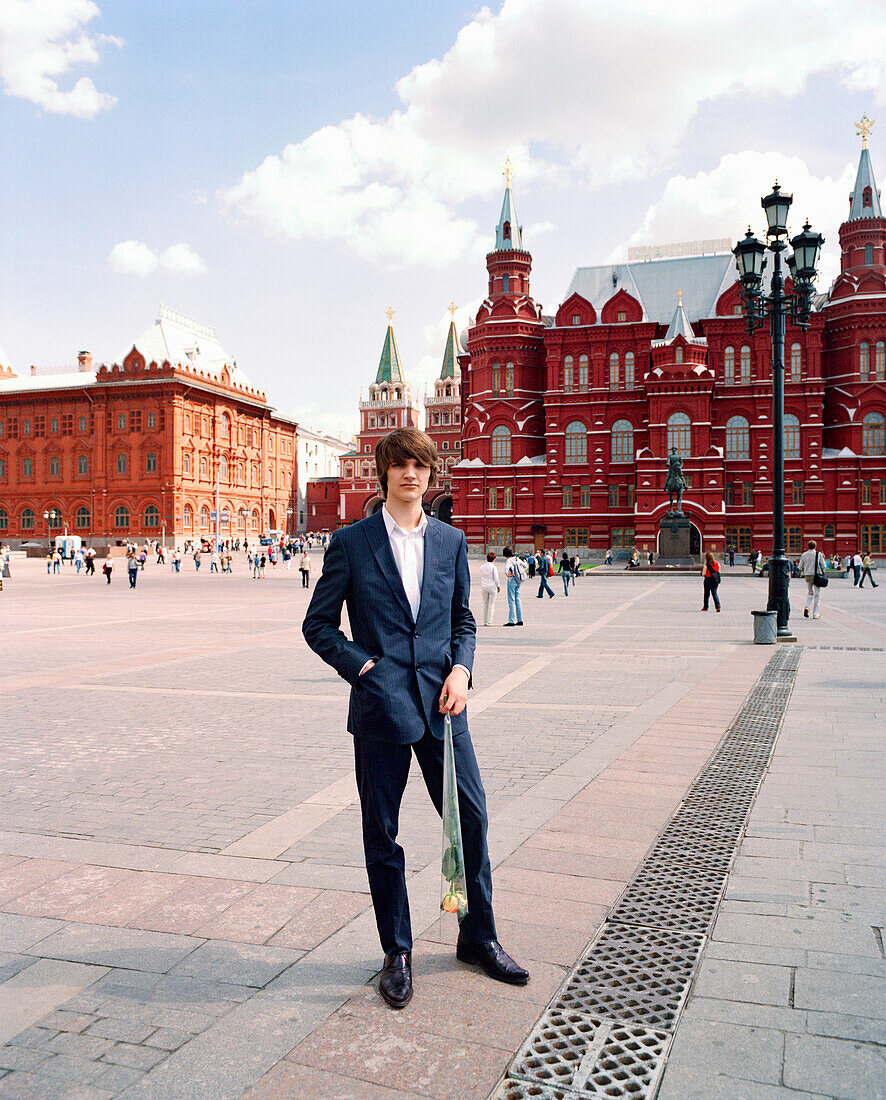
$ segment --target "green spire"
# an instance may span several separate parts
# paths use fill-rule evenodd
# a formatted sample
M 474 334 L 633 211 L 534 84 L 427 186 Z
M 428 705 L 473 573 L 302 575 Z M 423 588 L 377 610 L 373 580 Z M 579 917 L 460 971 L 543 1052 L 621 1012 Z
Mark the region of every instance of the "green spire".
M 451 314 L 451 321 L 439 379 L 451 379 L 456 377 L 459 372 L 458 359 L 461 350 L 458 341 L 454 318 L 457 306 L 453 303 L 448 307 Z
M 392 325 L 393 309 L 389 309 L 387 313 L 388 319 L 388 326 L 382 351 L 375 383 L 402 383 L 403 379 L 400 364 L 399 354 Z

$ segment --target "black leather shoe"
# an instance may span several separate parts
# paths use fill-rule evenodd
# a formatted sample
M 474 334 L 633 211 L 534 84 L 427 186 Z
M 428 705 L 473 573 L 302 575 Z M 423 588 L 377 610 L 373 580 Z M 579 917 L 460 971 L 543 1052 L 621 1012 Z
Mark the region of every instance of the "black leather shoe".
M 379 991 L 382 997 L 391 1007 L 399 1009 L 405 1007 L 413 997 L 413 988 L 411 964 L 411 952 L 400 952 L 386 955 L 379 983 Z
M 481 966 L 489 977 L 509 984 L 524 985 L 529 981 L 530 974 L 512 959 L 503 949 L 497 941 L 493 940 L 478 944 L 466 942 L 459 940 L 456 949 L 457 958 L 461 961 Z

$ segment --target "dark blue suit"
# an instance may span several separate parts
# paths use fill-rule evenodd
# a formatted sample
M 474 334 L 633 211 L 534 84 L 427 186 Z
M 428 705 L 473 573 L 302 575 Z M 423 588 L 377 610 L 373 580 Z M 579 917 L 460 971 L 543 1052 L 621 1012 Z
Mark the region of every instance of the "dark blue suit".
M 455 663 L 472 670 L 477 627 L 469 608 L 470 580 L 464 534 L 430 517 L 425 535 L 420 609 L 414 620 L 393 555 L 381 510 L 371 517 L 334 533 L 326 552 L 322 572 L 303 623 L 303 633 L 310 647 L 351 685 L 348 728 L 354 738 L 356 774 L 362 809 L 364 846 L 368 876 L 384 953 L 412 950 L 403 850 L 396 842 L 400 805 L 414 751 L 435 807 L 441 812 L 443 716 L 438 711 L 442 685 Z M 486 843 L 487 819 L 484 792 L 464 713 L 452 718 L 469 909 L 459 931 L 464 939 L 481 942 L 496 938 L 491 901 L 491 872 Z M 342 605 L 347 605 L 352 641 L 340 629 Z M 378 663 L 361 677 L 358 673 L 371 658 Z

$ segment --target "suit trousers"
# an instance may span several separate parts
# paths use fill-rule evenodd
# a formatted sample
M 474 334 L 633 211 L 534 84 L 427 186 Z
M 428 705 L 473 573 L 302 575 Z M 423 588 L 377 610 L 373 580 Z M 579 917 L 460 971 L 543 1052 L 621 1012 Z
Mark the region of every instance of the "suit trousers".
M 413 945 L 406 881 L 404 851 L 397 841 L 400 807 L 413 752 L 419 764 L 427 789 L 438 814 L 442 814 L 443 743 L 427 731 L 420 741 L 409 744 L 374 741 L 362 737 L 354 738 L 356 777 L 361 805 L 364 849 L 368 878 L 382 950 L 386 954 L 411 950 Z M 468 910 L 460 926 L 460 939 L 478 943 L 497 939 L 492 906 L 492 877 L 487 845 L 487 819 L 485 794 L 469 732 L 463 732 L 453 738 L 464 855 Z

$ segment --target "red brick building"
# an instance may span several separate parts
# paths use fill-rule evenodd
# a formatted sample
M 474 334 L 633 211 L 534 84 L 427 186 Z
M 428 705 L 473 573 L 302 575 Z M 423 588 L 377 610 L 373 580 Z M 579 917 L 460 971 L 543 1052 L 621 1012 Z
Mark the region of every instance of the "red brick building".
M 677 446 L 688 483 L 682 507 L 692 522 L 695 550 L 770 548 L 772 504 L 772 366 L 768 327 L 747 335 L 731 253 L 719 253 L 578 269 L 556 314 L 546 317 L 530 295 L 531 256 L 525 249 L 508 185 L 496 231 L 495 249 L 487 256 L 488 294 L 467 334 L 462 359 L 463 460 L 452 469 L 454 519 L 475 549 L 566 545 L 599 557 L 609 547 L 656 547 L 660 519 L 669 506 L 663 490 L 668 449 Z M 841 273 L 827 295 L 820 295 L 808 330 L 788 324 L 786 337 L 785 426 L 786 529 L 789 554 L 798 555 L 808 537 L 817 538 L 827 554 L 863 548 L 886 553 L 886 226 L 867 148 L 862 151 L 848 218 L 840 229 Z
M 158 318 L 119 364 L 93 369 L 91 355 L 81 351 L 77 372 L 18 376 L 10 369 L 0 370 L 0 540 L 13 544 L 66 530 L 98 543 L 148 537 L 209 538 L 218 530 L 220 538 L 255 537 L 263 530 L 288 527 L 294 500 L 297 424 L 277 414 L 218 343 L 213 330 L 162 307 Z

